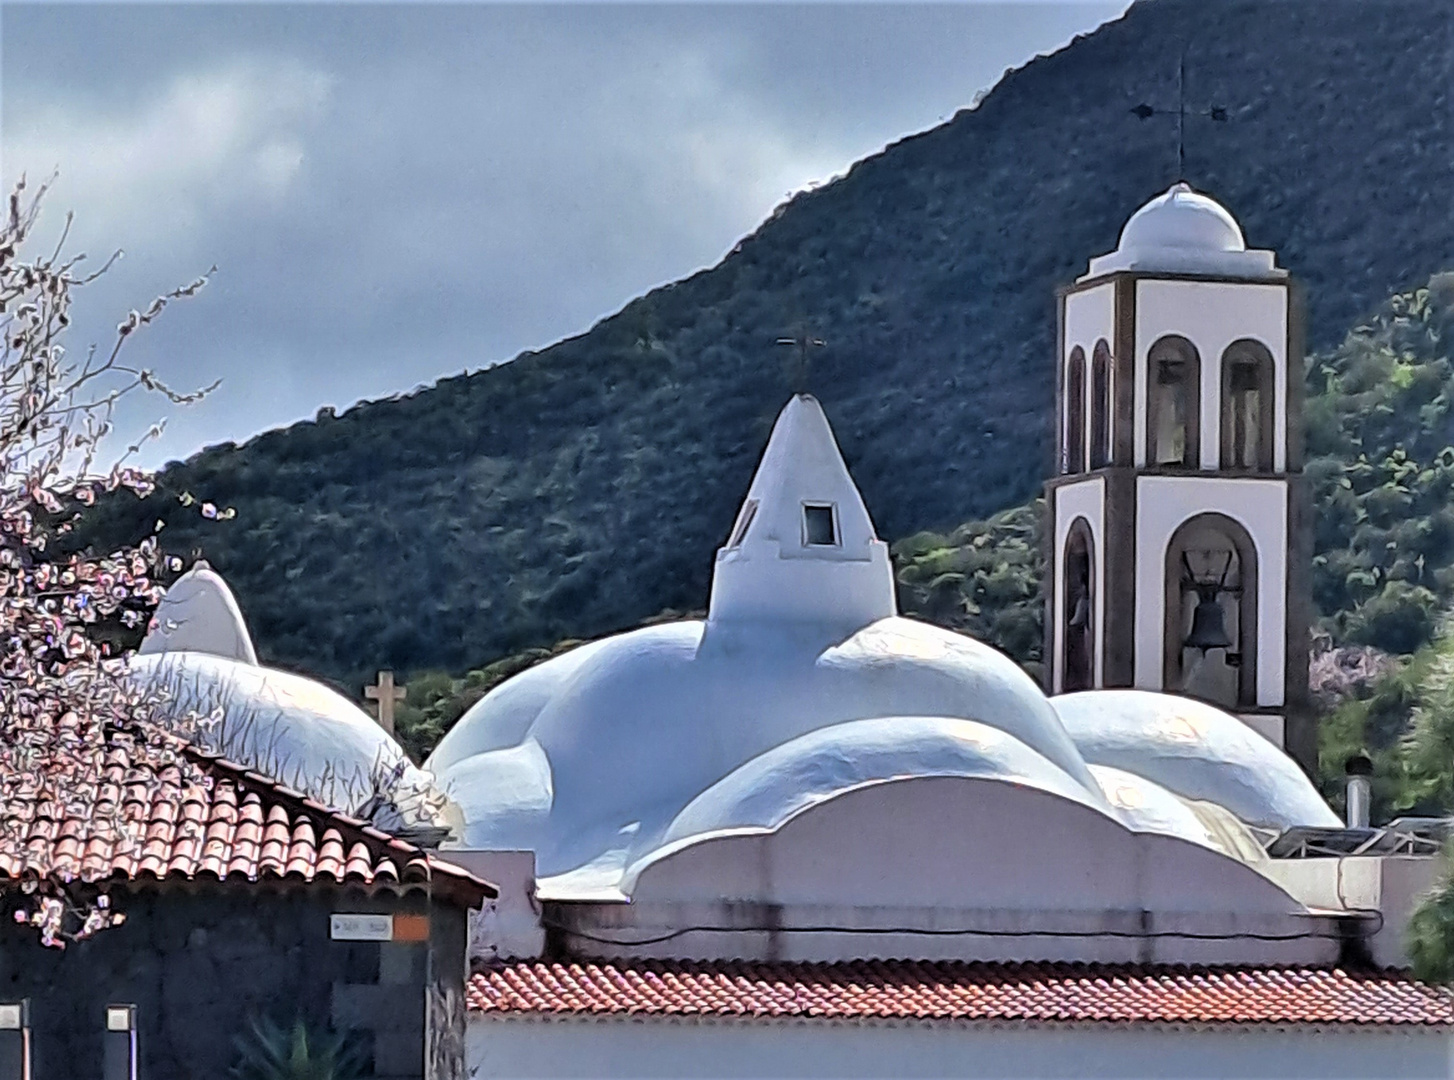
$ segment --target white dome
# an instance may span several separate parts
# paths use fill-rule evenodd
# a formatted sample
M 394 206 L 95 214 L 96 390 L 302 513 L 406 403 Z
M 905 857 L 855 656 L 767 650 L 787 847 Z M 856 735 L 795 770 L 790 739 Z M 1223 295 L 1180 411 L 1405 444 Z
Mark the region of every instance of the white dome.
M 384 823 L 376 814 L 380 784 L 392 793 L 395 809 L 405 817 L 394 827 L 406 828 L 435 821 L 445 805 L 428 776 L 411 763 L 400 746 L 369 716 L 331 688 L 301 676 L 204 653 L 184 651 L 132 657 L 128 674 L 161 700 L 157 719 L 202 747 L 273 778 L 328 805 Z
M 642 628 L 581 647 L 502 683 L 465 714 L 425 762 L 464 812 L 464 846 L 531 849 L 553 896 L 598 894 L 619 884 L 629 862 L 658 848 L 683 808 L 745 764 L 804 736 L 850 722 L 873 721 L 890 734 L 898 717 L 941 718 L 934 723 L 976 722 L 1016 740 L 1100 807 L 1104 797 L 1037 684 L 1006 656 L 976 640 L 896 616 L 894 572 L 816 399 L 797 394 L 779 416 L 746 500 L 716 562 L 708 618 Z M 872 771 L 880 757 L 856 742 L 842 746 L 845 771 Z M 911 737 L 901 752 L 920 762 Z
M 1119 271 L 1209 274 L 1216 276 L 1247 277 L 1281 276 L 1271 251 L 1248 250 L 1241 228 L 1233 216 L 1220 203 L 1180 182 L 1139 208 L 1124 225 L 1116 251 L 1091 260 L 1088 277 Z
M 1089 764 L 1114 767 L 1150 780 L 1186 799 L 1205 801 L 1226 808 L 1247 824 L 1281 830 L 1297 826 L 1339 827 L 1341 823 L 1292 759 L 1238 718 L 1205 703 L 1183 697 L 1136 690 L 1097 690 L 1052 697 L 1051 702 L 1082 756 Z
M 1123 228 L 1118 246 L 1121 250 L 1171 248 L 1209 252 L 1239 252 L 1247 249 L 1240 226 L 1229 212 L 1213 199 L 1192 189 L 1186 183 L 1178 183 L 1161 195 L 1152 199 L 1134 213 Z
M 986 645 L 936 627 L 893 616 L 876 622 L 841 640 L 825 640 L 816 628 L 801 624 L 683 622 L 641 628 L 555 658 L 499 686 L 467 712 L 425 764 L 465 814 L 464 846 L 527 847 L 536 850 L 540 876 L 550 877 L 586 867 L 593 887 L 662 843 L 677 816 L 698 796 L 750 761 L 799 738 L 853 721 L 873 721 L 879 734 L 893 734 L 897 717 L 935 717 L 930 727 L 967 720 L 1007 735 L 1082 792 L 1081 798 L 1103 806 L 1101 793 L 1037 684 L 1008 658 Z M 917 720 L 903 720 L 906 761 L 916 757 Z M 842 768 L 872 771 L 871 763 L 853 758 L 869 744 L 854 743 Z
M 805 809 L 855 788 L 910 777 L 951 776 L 997 779 L 1044 790 L 1104 812 L 1103 805 L 1067 774 L 1023 743 L 998 729 L 973 721 L 940 717 L 885 717 L 841 723 L 803 735 L 753 758 L 692 800 L 676 817 L 662 838 L 662 847 L 695 836 L 735 830 L 774 830 Z

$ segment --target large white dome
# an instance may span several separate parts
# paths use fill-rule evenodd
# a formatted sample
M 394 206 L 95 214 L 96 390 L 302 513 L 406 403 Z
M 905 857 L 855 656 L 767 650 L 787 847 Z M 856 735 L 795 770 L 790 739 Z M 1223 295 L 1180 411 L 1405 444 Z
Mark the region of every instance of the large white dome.
M 739 791 L 740 798 L 773 800 L 780 773 L 747 763 L 824 732 L 843 774 L 868 776 L 890 759 L 897 775 L 932 774 L 945 755 L 942 742 L 921 738 L 923 725 L 972 723 L 997 732 L 1074 789 L 1078 798 L 1103 808 L 1104 796 L 1037 684 L 1005 655 L 973 639 L 897 616 L 892 565 L 845 467 L 820 405 L 800 394 L 782 411 L 736 523 L 717 557 L 708 619 L 646 627 L 584 646 L 507 681 L 475 705 L 443 739 L 427 763 L 465 818 L 464 846 L 533 849 L 544 889 L 556 895 L 600 894 L 620 884 L 629 864 L 660 848 L 684 809 L 735 771 L 762 781 L 762 792 Z M 870 722 L 876 739 L 851 726 Z
M 916 718 L 935 718 L 933 725 L 969 721 L 1003 734 L 1097 805 L 1105 799 L 1035 681 L 1000 652 L 950 631 L 894 616 L 879 620 L 838 641 L 810 625 L 688 621 L 642 628 L 566 653 L 500 685 L 464 715 L 425 764 L 465 815 L 464 846 L 533 848 L 542 878 L 594 866 L 588 878 L 598 884 L 664 841 L 678 815 L 705 791 L 750 761 L 798 739 L 855 721 L 872 721 L 879 736 L 903 738 L 896 754 L 902 770 L 934 772 L 936 755 L 919 753 Z M 843 769 L 873 772 L 877 743 L 850 740 L 837 746 Z

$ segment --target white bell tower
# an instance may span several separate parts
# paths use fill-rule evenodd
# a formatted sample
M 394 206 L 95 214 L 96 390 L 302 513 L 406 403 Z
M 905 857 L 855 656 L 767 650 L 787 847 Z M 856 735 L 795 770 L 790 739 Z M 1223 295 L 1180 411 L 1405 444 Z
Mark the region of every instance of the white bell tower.
M 1088 273 L 1060 293 L 1057 411 L 1060 473 L 1046 485 L 1050 519 L 1045 654 L 1049 693 L 1107 687 L 1131 687 L 1190 695 L 1232 711 L 1312 769 L 1317 739 L 1307 711 L 1308 569 L 1301 474 L 1302 363 L 1300 309 L 1293 284 L 1270 251 L 1248 250 L 1237 222 L 1221 205 L 1181 183 L 1146 204 L 1127 221 L 1115 252 L 1091 260 Z

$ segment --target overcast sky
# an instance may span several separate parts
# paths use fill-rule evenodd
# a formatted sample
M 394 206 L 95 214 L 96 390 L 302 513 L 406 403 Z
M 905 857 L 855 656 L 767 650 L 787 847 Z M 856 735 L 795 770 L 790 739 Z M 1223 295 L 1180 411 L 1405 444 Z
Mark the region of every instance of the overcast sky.
M 132 357 L 181 387 L 225 380 L 211 400 L 172 416 L 151 464 L 260 430 L 488 365 L 581 331 L 648 289 L 714 263 L 782 200 L 907 134 L 937 125 L 1014 67 L 1121 13 L 1126 2 L 1017 2 L 992 4 L 624 5 L 14 5 L 0 7 L 0 176 L 62 174 L 49 205 L 51 226 L 75 210 L 74 248 L 98 256 L 122 247 L 127 257 L 79 301 L 76 347 L 104 335 L 128 309 L 216 264 L 215 283 L 136 340 Z M 152 402 L 127 420 L 134 429 L 166 411 Z

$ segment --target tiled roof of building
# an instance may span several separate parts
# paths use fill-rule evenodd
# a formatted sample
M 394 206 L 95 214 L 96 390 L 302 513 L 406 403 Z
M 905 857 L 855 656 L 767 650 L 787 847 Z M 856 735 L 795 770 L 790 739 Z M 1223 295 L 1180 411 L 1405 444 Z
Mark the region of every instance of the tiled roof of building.
M 1273 1024 L 1454 1026 L 1454 994 L 1393 972 L 1357 973 L 1336 969 L 1185 968 L 1117 965 L 953 963 L 898 961 L 862 961 L 837 964 L 649 961 L 583 962 L 565 963 L 518 962 L 496 966 L 474 976 L 469 987 L 469 1008 L 480 1013 L 517 1016 L 630 1014 L 644 1016 L 942 1020 L 1099 1023 Z
M 260 774 L 177 740 L 161 747 L 113 748 L 94 776 L 72 766 L 65 781 L 65 800 L 47 797 L 17 776 L 0 774 L 0 879 L 56 879 L 70 881 L 209 880 L 329 882 L 372 888 L 409 888 L 433 881 L 435 891 L 473 905 L 495 891 L 457 866 L 438 860 L 421 849 L 323 805 Z

